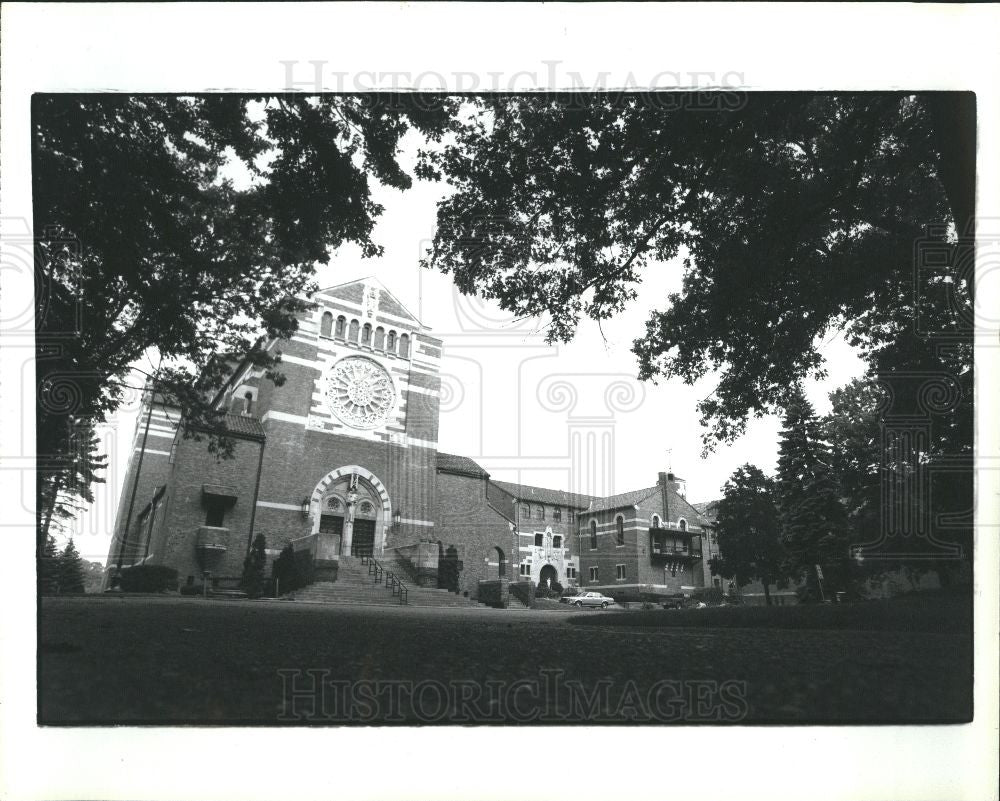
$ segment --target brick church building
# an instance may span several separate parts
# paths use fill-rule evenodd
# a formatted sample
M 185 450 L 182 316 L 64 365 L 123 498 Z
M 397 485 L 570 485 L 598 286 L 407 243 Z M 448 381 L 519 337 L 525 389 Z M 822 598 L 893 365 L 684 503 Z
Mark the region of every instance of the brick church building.
M 665 472 L 648 488 L 605 498 L 493 480 L 475 460 L 437 450 L 442 342 L 375 279 L 367 278 L 322 290 L 311 296 L 316 308 L 302 315 L 295 335 L 267 346 L 280 352 L 285 383 L 278 387 L 249 363 L 234 363 L 231 376 L 214 401 L 225 410 L 225 429 L 235 443 L 234 459 L 218 460 L 203 441 L 182 437 L 184 422 L 176 411 L 148 392 L 138 422 L 108 560 L 109 579 L 119 565 L 162 564 L 177 569 L 182 584 L 238 579 L 253 537 L 264 533 L 270 560 L 288 544 L 311 553 L 316 566 L 329 566 L 370 555 L 393 566 L 414 585 L 441 587 L 473 600 L 507 599 L 511 582 L 595 589 L 622 600 L 691 590 L 711 583 L 703 543 L 706 521 L 685 499 L 684 482 Z

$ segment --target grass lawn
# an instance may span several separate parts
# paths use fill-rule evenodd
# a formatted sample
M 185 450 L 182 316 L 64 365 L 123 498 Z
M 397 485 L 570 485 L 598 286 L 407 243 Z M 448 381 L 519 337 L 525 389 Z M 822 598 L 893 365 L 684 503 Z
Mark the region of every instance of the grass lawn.
M 940 592 L 927 592 L 895 599 L 841 604 L 809 604 L 789 606 L 740 606 L 710 607 L 699 609 L 641 610 L 613 616 L 581 616 L 572 618 L 572 624 L 649 628 L 767 628 L 790 629 L 959 633 L 972 635 L 972 595 Z

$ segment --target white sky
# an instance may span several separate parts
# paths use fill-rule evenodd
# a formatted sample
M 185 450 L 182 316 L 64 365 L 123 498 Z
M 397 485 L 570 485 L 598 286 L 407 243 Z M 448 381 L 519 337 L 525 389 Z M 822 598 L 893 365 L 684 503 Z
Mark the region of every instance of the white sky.
M 702 459 L 698 401 L 712 392 L 716 379 L 710 375 L 691 387 L 676 379 L 656 385 L 638 382 L 631 341 L 642 334 L 649 310 L 663 307 L 667 293 L 680 289 L 682 270 L 680 259 L 651 266 L 643 276 L 637 301 L 623 314 L 601 325 L 584 318 L 573 343 L 548 347 L 537 321 L 516 323 L 494 303 L 460 296 L 448 276 L 419 268 L 418 261 L 434 232 L 436 203 L 448 189 L 444 184 L 417 182 L 405 193 L 376 185 L 373 196 L 386 208 L 375 229 L 375 239 L 386 248 L 382 259 L 365 260 L 356 246 L 344 246 L 316 273 L 319 286 L 329 286 L 374 274 L 444 342 L 442 414 L 440 419 L 439 450 L 475 457 L 495 478 L 599 494 L 621 492 L 654 484 L 657 472 L 671 467 L 686 480 L 689 501 L 719 498 L 721 486 L 736 467 L 750 461 L 768 472 L 775 468 L 780 421 L 774 416 L 750 421 L 746 435 Z M 85 559 L 105 560 L 138 410 L 124 408 L 102 431 L 110 457 L 106 484 L 95 487 L 95 504 L 76 522 L 74 537 Z M 822 348 L 828 360 L 829 379 L 806 384 L 807 393 L 821 413 L 829 407 L 827 393 L 862 373 L 865 367 L 839 336 Z M 605 460 L 590 458 L 585 472 L 571 465 L 569 442 L 571 431 L 597 434 Z M 413 133 L 404 142 L 404 163 L 412 164 L 419 138 Z M 561 404 L 567 384 L 575 389 L 576 403 L 568 408 Z M 611 394 L 620 402 L 607 406 L 604 395 L 611 385 L 625 383 Z M 240 170 L 230 174 L 239 183 Z

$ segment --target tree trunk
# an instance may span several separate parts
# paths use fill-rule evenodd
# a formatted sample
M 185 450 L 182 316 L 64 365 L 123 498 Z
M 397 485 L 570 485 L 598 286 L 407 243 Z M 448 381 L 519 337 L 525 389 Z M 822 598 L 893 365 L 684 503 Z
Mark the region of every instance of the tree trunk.
M 772 602 L 770 592 L 768 581 L 765 579 L 763 582 L 765 601 L 765 606 L 771 606 Z

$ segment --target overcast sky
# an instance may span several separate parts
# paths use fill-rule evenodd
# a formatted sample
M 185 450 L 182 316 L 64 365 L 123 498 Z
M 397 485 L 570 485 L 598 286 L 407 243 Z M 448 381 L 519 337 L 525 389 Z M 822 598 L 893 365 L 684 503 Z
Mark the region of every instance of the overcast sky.
M 775 468 L 780 421 L 773 416 L 751 421 L 745 436 L 703 458 L 697 402 L 712 392 L 716 380 L 711 374 L 692 387 L 675 380 L 656 384 L 636 382 L 637 363 L 630 350 L 633 339 L 642 334 L 649 310 L 663 307 L 667 293 L 681 288 L 681 259 L 652 266 L 643 276 L 637 301 L 623 314 L 601 325 L 584 319 L 573 343 L 548 347 L 539 321 L 516 322 L 495 304 L 458 295 L 449 277 L 419 268 L 418 261 L 433 234 L 436 204 L 446 190 L 445 185 L 417 182 L 406 193 L 377 187 L 373 195 L 386 208 L 375 229 L 375 239 L 386 248 L 383 258 L 366 261 L 355 246 L 342 247 L 316 274 L 320 287 L 374 275 L 444 343 L 442 405 L 439 450 L 472 456 L 496 478 L 597 494 L 620 492 L 652 485 L 659 471 L 671 468 L 686 480 L 689 501 L 716 499 L 726 478 L 740 465 L 750 461 L 769 473 Z M 111 456 L 106 484 L 95 486 L 95 504 L 83 515 L 76 528 L 76 544 L 86 559 L 105 561 L 137 411 L 127 407 L 100 430 Z M 807 393 L 820 412 L 829 408 L 828 392 L 863 373 L 864 366 L 839 335 L 822 346 L 828 361 L 829 379 L 806 384 Z M 571 434 L 593 442 L 592 449 L 572 461 Z M 418 139 L 414 134 L 406 139 L 406 160 L 411 162 Z

